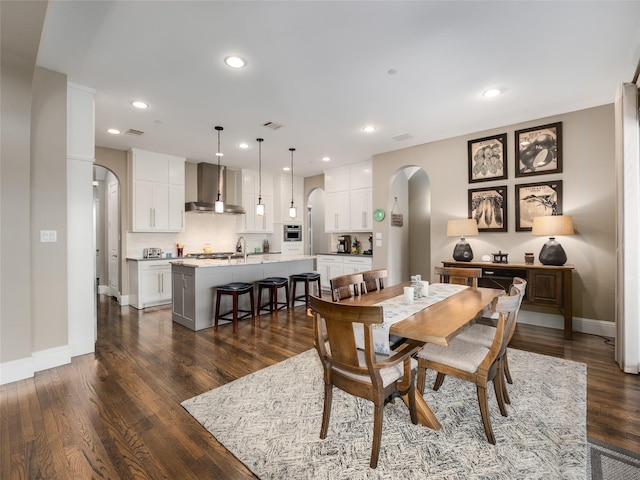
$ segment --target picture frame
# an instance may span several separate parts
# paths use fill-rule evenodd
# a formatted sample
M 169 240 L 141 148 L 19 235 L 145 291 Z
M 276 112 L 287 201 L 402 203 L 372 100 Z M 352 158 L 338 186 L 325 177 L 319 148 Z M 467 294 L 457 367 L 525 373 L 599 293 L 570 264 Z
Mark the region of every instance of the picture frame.
M 515 143 L 516 147 L 515 164 L 515 177 L 522 177 L 558 173 L 562 173 L 562 122 L 549 124 L 515 131 Z
M 562 215 L 562 199 L 563 181 L 554 181 L 515 185 L 516 230 L 517 231 L 531 231 L 534 217 L 539 216 Z
M 475 219 L 478 225 L 478 232 L 507 232 L 507 185 L 500 186 L 474 189 L 468 189 L 468 208 L 469 218 Z
M 507 133 L 501 134 L 468 141 L 468 157 L 469 183 L 482 182 L 507 178 Z

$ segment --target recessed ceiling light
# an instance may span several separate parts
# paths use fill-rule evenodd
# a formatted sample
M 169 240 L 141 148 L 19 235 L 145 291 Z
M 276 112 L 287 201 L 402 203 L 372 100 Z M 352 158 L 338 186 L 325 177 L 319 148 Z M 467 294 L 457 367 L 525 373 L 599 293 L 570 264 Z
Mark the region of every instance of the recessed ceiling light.
M 371 125 L 369 125 L 362 128 L 362 131 L 366 133 L 371 133 L 375 131 L 376 131 L 376 127 Z
M 229 56 L 224 59 L 225 64 L 229 66 L 229 67 L 236 68 L 236 69 L 244 67 L 246 64 L 245 60 L 240 57 L 236 56 Z
M 286 166 L 284 168 L 283 166 L 283 171 L 289 171 L 290 169 L 290 167 Z
M 246 143 L 241 143 L 237 146 L 239 146 L 239 148 L 244 149 L 248 149 L 249 147 L 250 146 Z
M 496 88 L 491 88 L 489 89 L 484 91 L 482 95 L 487 98 L 495 97 L 501 94 L 502 93 L 500 89 Z
M 136 108 L 140 109 L 144 109 L 148 108 L 148 104 L 142 101 L 134 101 L 130 104 Z
M 327 162 L 329 162 L 331 160 L 330 157 L 326 156 L 322 158 L 322 161 Z
M 120 134 L 122 132 L 119 130 L 114 128 L 110 128 L 106 131 L 111 134 L 116 135 Z

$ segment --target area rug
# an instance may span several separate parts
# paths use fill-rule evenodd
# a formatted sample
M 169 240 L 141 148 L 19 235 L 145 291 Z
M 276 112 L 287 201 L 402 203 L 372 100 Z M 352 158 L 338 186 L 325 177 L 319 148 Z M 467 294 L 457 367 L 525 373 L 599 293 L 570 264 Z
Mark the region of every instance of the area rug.
M 480 478 L 503 479 L 583 479 L 588 477 L 588 454 L 586 434 L 586 364 L 510 349 L 509 360 L 514 384 L 508 386 L 511 399 L 507 418 L 500 415 L 492 387 L 489 394 L 490 415 L 497 443 L 494 447 L 486 441 L 478 406 L 475 385 L 448 376 L 438 393 L 426 388 L 424 398 L 443 426 L 439 431 L 411 424 L 407 407 L 399 400 L 385 406 L 381 449 L 377 470 L 370 469 L 369 464 L 373 427 L 373 404 L 335 389 L 329 431 L 325 441 L 319 438 L 323 404 L 322 366 L 314 349 L 182 402 L 183 407 L 234 455 L 261 479 L 455 479 Z M 433 372 L 429 372 L 428 382 L 433 383 Z
M 591 480 L 640 480 L 640 454 L 632 452 L 589 438 L 589 457 L 591 468 Z

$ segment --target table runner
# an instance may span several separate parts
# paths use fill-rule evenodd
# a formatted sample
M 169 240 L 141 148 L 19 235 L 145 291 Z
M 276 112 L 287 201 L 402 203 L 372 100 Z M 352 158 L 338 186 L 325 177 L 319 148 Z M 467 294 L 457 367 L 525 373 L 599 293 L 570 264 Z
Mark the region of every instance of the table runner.
M 429 294 L 428 296 L 415 299 L 412 304 L 405 304 L 403 294 L 375 304 L 375 306 L 382 306 L 384 318 L 383 324 L 373 325 L 373 332 L 374 348 L 375 352 L 386 355 L 390 355 L 391 351 L 389 339 L 389 332 L 390 328 L 393 324 L 405 319 L 416 313 L 461 291 L 469 287 L 464 285 L 444 283 L 437 283 L 429 285 Z M 354 331 L 357 347 L 364 350 L 364 330 L 361 324 L 354 324 Z

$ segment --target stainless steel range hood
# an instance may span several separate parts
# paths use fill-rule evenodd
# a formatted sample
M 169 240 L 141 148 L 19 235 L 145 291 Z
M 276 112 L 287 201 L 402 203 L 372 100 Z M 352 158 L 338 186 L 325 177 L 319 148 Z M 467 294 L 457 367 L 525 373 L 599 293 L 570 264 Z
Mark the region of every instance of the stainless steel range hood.
M 187 202 L 185 205 L 185 212 L 214 212 L 214 205 L 219 191 L 224 204 L 224 213 L 229 214 L 246 214 L 245 209 L 241 206 L 227 203 L 226 176 L 226 166 L 220 166 L 220 175 L 218 175 L 218 165 L 202 162 L 197 165 L 197 202 Z

